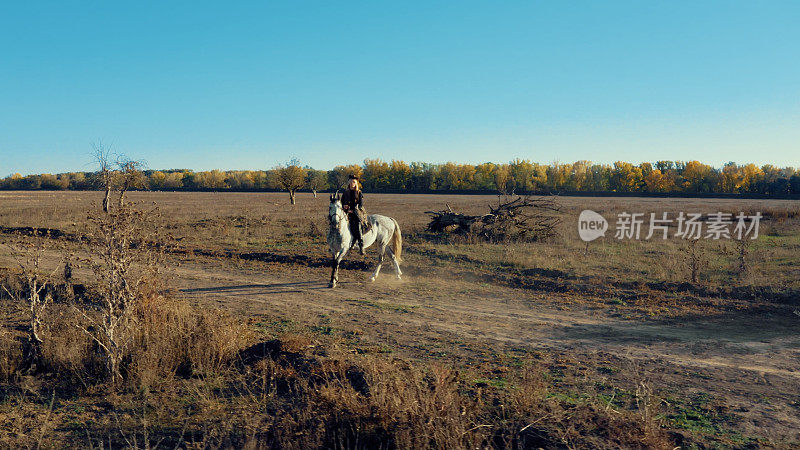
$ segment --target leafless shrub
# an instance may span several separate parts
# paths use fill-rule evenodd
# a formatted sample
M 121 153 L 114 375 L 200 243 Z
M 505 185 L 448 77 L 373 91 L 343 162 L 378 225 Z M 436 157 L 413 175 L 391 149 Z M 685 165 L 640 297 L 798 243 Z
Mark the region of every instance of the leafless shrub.
M 309 220 L 308 237 L 315 238 L 324 237 L 325 233 L 324 228 L 319 225 L 315 219 Z
M 135 307 L 137 303 L 158 294 L 159 271 L 163 247 L 158 241 L 159 233 L 152 225 L 158 213 L 156 208 L 146 211 L 121 203 L 118 209 L 104 214 L 89 216 L 90 229 L 87 236 L 88 248 L 87 261 L 93 271 L 98 288 L 100 316 L 84 312 L 88 324 L 83 329 L 103 351 L 112 385 L 117 385 L 122 381 L 121 365 L 123 357 L 129 353 L 136 324 Z
M 651 436 L 660 432 L 660 424 L 657 418 L 657 407 L 660 401 L 654 394 L 653 389 L 649 382 L 644 379 L 639 379 L 634 394 L 635 401 L 639 415 L 641 419 L 641 425 L 647 436 Z
M 42 331 L 45 314 L 48 307 L 52 302 L 53 298 L 52 280 L 61 267 L 60 265 L 54 270 L 48 274 L 43 274 L 42 262 L 43 254 L 50 246 L 49 234 L 42 239 L 20 237 L 10 243 L 6 244 L 16 262 L 21 273 L 20 277 L 24 284 L 18 289 L 10 288 L 4 284 L 1 288 L 9 297 L 24 305 L 29 320 L 29 333 L 26 359 L 29 364 L 36 364 L 41 356 L 41 349 L 43 340 Z
M 752 240 L 745 236 L 738 238 L 734 238 L 735 252 L 735 270 L 740 280 L 744 280 L 750 272 L 749 267 L 749 255 L 751 250 Z
M 17 378 L 20 374 L 20 370 L 24 365 L 22 348 L 21 344 L 14 334 L 9 331 L 6 327 L 0 327 L 0 380 L 5 383 L 10 382 Z
M 685 252 L 686 256 L 685 263 L 690 275 L 690 279 L 692 283 L 697 283 L 699 278 L 700 273 L 707 264 L 707 259 L 704 254 L 702 249 L 699 245 L 700 239 L 689 239 L 685 247 Z

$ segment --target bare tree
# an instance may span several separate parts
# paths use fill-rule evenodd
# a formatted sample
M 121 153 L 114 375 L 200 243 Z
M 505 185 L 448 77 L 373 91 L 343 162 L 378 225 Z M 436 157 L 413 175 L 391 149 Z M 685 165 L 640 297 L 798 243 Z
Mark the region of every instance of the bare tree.
M 100 184 L 105 191 L 102 206 L 104 212 L 109 214 L 111 195 L 112 191 L 117 190 L 119 195 L 118 198 L 118 207 L 123 207 L 125 199 L 125 194 L 132 189 L 139 189 L 147 187 L 148 181 L 141 169 L 146 165 L 143 161 L 132 160 L 124 155 L 117 155 L 115 163 L 112 163 L 111 159 L 112 153 L 110 147 L 105 147 L 101 142 L 94 146 L 94 151 L 93 155 L 98 167 L 97 177 Z
M 94 144 L 94 151 L 93 155 L 95 160 L 98 165 L 98 173 L 99 181 L 104 189 L 105 192 L 102 204 L 103 211 L 107 214 L 110 210 L 110 198 L 114 180 L 114 170 L 110 161 L 111 151 L 109 147 L 104 147 L 102 143 Z
M 300 166 L 297 160 L 293 160 L 283 165 L 275 168 L 276 183 L 280 188 L 288 191 L 290 195 L 290 202 L 293 206 L 296 203 L 295 198 L 296 191 L 304 187 L 306 183 L 306 170 Z
M 146 187 L 147 183 L 147 179 L 142 171 L 144 166 L 144 162 L 129 159 L 122 154 L 117 161 L 118 170 L 117 175 L 117 186 L 119 193 L 118 205 L 121 209 L 124 204 L 124 198 L 127 191 L 131 189 L 137 189 Z

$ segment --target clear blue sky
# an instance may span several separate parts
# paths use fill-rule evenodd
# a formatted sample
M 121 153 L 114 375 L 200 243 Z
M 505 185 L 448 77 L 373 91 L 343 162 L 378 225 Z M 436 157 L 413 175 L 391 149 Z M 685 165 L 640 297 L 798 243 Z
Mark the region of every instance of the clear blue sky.
M 362 161 L 365 157 L 442 162 L 505 162 L 519 156 L 544 163 L 587 159 L 598 162 L 699 159 L 719 166 L 728 161 L 800 165 L 800 1 L 559 1 L 485 2 L 460 1 L 378 2 L 133 2 L 64 0 L 53 2 L 3 2 L 0 8 L 0 174 L 92 170 L 91 145 L 99 140 L 153 168 L 229 169 L 266 168 L 295 157 L 319 169 Z

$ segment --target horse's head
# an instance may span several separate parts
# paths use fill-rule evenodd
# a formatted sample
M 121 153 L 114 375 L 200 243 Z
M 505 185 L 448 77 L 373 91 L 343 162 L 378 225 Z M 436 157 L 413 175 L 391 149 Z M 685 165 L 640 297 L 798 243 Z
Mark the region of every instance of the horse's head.
M 345 213 L 342 207 L 341 200 L 337 190 L 337 193 L 331 194 L 330 199 L 329 212 L 328 216 L 329 222 L 332 226 L 337 225 L 345 218 Z

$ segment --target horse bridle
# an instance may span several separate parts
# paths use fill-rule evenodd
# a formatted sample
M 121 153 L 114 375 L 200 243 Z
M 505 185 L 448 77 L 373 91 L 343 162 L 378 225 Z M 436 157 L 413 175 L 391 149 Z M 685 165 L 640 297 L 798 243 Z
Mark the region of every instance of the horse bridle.
M 338 210 L 342 208 L 337 208 L 335 215 L 329 214 L 328 216 L 330 228 L 334 228 L 335 225 L 338 224 L 338 220 L 334 222 L 334 218 L 335 216 L 337 220 L 339 215 Z M 336 193 L 332 194 L 331 198 L 332 204 L 334 200 L 338 200 L 338 193 L 339 191 L 337 189 Z

